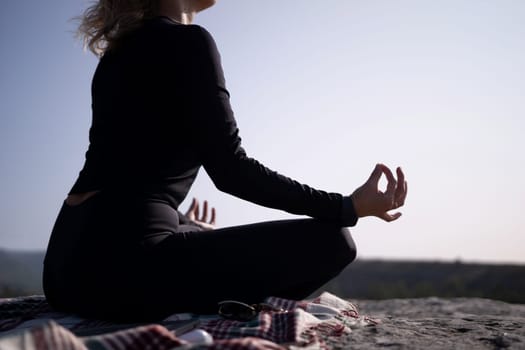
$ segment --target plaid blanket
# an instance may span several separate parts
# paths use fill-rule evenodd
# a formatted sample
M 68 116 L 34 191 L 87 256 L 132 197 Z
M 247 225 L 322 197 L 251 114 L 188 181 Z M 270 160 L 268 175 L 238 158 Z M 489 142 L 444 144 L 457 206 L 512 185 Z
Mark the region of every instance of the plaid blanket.
M 246 350 L 295 349 L 327 349 L 344 347 L 345 338 L 354 328 L 377 325 L 378 321 L 359 314 L 355 305 L 328 293 L 324 293 L 314 300 L 294 301 L 272 297 L 268 298 L 265 302 L 288 312 L 272 311 L 263 311 L 253 320 L 246 322 L 227 320 L 215 315 L 174 314 L 158 324 L 139 325 L 141 324 L 118 325 L 103 321 L 84 319 L 71 315 L 55 312 L 50 309 L 43 296 L 34 296 L 0 300 L 0 349 L 13 350 L 85 350 L 194 349 L 233 349 Z M 214 343 L 206 345 L 189 343 L 179 338 L 169 328 L 179 320 L 199 319 L 199 327 L 213 335 Z

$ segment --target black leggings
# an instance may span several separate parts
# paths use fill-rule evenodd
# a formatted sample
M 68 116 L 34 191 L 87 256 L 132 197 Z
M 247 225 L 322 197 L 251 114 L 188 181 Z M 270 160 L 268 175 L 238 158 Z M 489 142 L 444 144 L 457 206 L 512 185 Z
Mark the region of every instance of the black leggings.
M 178 212 L 162 201 L 150 200 L 135 200 L 101 192 L 77 206 L 63 205 L 52 232 L 44 264 L 44 291 L 50 304 L 58 310 L 76 313 L 83 316 L 122 321 L 146 321 L 160 319 L 175 312 L 216 313 L 218 301 L 230 299 L 251 303 L 259 302 L 270 295 L 293 299 L 305 298 L 335 276 L 356 258 L 356 249 L 349 231 L 334 224 L 313 219 L 282 220 L 204 231 L 195 226 L 183 224 Z

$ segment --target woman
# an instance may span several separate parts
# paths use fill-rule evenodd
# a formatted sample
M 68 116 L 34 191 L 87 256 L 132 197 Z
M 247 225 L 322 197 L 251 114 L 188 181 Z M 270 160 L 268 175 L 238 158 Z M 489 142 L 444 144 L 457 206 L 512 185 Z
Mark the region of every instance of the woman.
M 346 227 L 355 225 L 359 217 L 376 216 L 391 222 L 401 215 L 387 212 L 404 204 L 407 190 L 403 172 L 397 168 L 397 179 L 386 166 L 378 164 L 367 182 L 349 196 L 317 190 L 274 172 L 248 156 L 242 147 L 224 81 L 219 55 L 211 35 L 201 27 L 191 24 L 194 14 L 215 4 L 210 0 L 100 0 L 83 15 L 80 31 L 92 51 L 101 57 L 92 83 L 93 117 L 85 164 L 61 209 L 51 235 L 44 265 L 44 290 L 50 304 L 57 309 L 91 317 L 126 321 L 159 319 L 175 312 L 216 313 L 218 300 L 234 299 L 254 304 L 271 295 L 295 299 L 304 298 L 335 276 L 356 257 L 355 245 Z M 200 218 L 196 199 L 186 215 L 177 211 L 202 165 L 218 189 L 258 204 L 312 217 L 312 219 L 285 220 L 211 230 L 215 220 L 214 209 L 209 220 L 206 201 Z M 378 182 L 383 173 L 389 182 L 385 192 L 378 191 Z

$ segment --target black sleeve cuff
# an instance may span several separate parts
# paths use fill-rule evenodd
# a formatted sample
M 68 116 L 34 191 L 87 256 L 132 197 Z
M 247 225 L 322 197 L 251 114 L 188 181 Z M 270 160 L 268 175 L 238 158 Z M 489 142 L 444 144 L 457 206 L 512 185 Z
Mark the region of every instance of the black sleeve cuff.
M 346 227 L 349 226 L 354 226 L 357 224 L 358 218 L 352 200 L 350 196 L 344 196 L 342 200 L 342 204 L 341 219 L 342 225 Z

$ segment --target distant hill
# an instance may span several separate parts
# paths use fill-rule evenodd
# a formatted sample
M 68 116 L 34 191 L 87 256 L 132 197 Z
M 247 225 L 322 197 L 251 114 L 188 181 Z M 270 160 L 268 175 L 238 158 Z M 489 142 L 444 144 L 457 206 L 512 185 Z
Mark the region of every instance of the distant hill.
M 43 266 L 44 251 L 13 251 L 0 249 L 0 297 L 6 297 L 22 295 L 38 294 L 42 294 L 41 278 Z
M 341 297 L 355 299 L 380 299 L 426 297 L 432 296 L 445 297 L 481 297 L 525 304 L 525 265 L 497 265 L 454 262 L 389 261 L 373 260 L 358 260 L 353 263 L 335 279 L 321 289 L 330 291 Z M 0 249 L 0 297 L 4 297 L 35 294 L 42 294 L 41 278 L 43 265 L 44 251 L 30 252 L 20 252 Z
M 336 278 L 327 284 L 324 289 L 346 298 L 368 299 L 412 298 L 433 296 L 444 297 L 480 297 L 501 300 L 513 303 L 520 303 L 525 304 L 525 265 L 497 265 L 454 262 L 426 262 L 404 261 L 358 260 L 353 263 Z

